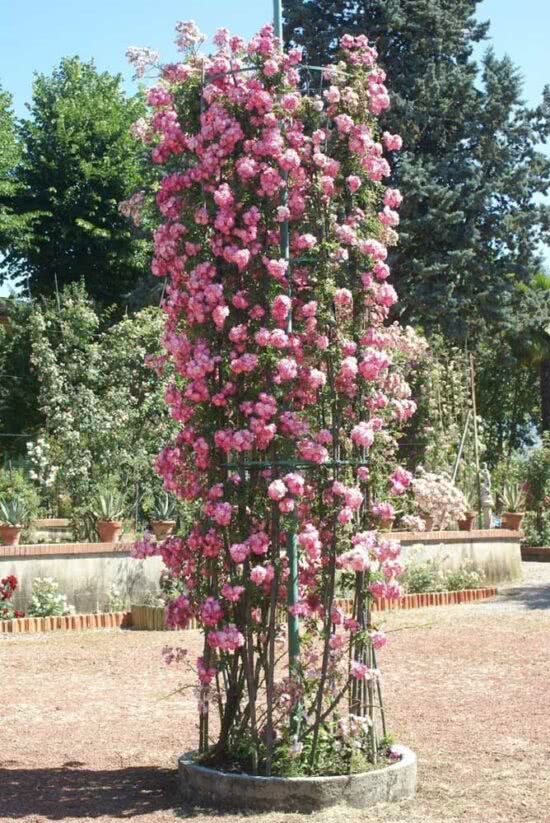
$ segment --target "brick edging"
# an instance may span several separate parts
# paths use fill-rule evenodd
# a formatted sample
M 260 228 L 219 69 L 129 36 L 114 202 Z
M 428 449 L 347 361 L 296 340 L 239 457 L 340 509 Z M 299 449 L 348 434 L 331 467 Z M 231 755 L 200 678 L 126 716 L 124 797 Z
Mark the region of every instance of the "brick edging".
M 538 547 L 532 547 L 521 545 L 521 557 L 523 561 L 550 562 L 550 546 Z
M 390 600 L 386 598 L 376 599 L 373 604 L 374 610 L 381 611 L 395 609 L 411 609 L 432 606 L 444 606 L 475 602 L 496 596 L 499 590 L 495 587 L 483 587 L 483 588 L 454 591 L 432 592 L 417 594 L 406 594 L 395 600 Z
M 449 591 L 418 594 L 406 594 L 395 600 L 383 598 L 372 601 L 372 609 L 378 611 L 421 608 L 432 606 L 445 606 L 476 602 L 488 599 L 497 595 L 499 590 L 495 587 L 484 587 L 484 588 L 447 592 Z M 164 618 L 165 608 L 161 607 L 132 605 L 131 618 L 131 626 L 137 630 L 145 630 L 168 631 L 173 630 L 165 624 Z M 337 598 L 334 602 L 337 607 L 345 609 L 352 609 L 353 601 L 345 598 Z M 186 630 L 195 630 L 198 626 L 194 617 Z
M 0 633 L 31 633 L 57 631 L 79 631 L 85 629 L 111 628 L 126 627 L 131 626 L 131 612 L 115 612 L 113 613 L 98 613 L 45 617 L 25 617 L 8 620 L 0 620 Z
M 153 620 L 153 625 L 144 625 L 137 617 L 136 611 L 143 612 L 150 609 L 163 614 L 163 607 L 152 607 L 134 606 L 131 611 L 126 612 L 81 614 L 51 617 L 25 617 L 8 620 L 0 620 L 0 633 L 31 633 L 55 631 L 78 631 L 89 629 L 128 627 L 134 624 L 136 628 L 162 630 L 158 617 Z M 406 594 L 394 601 L 383 598 L 373 601 L 373 609 L 378 611 L 421 608 L 431 606 L 444 606 L 474 602 L 487 599 L 498 594 L 496 586 L 452 592 L 434 592 L 419 594 Z M 335 605 L 349 609 L 351 601 L 344 599 L 337 599 Z M 196 628 L 195 623 L 191 628 Z

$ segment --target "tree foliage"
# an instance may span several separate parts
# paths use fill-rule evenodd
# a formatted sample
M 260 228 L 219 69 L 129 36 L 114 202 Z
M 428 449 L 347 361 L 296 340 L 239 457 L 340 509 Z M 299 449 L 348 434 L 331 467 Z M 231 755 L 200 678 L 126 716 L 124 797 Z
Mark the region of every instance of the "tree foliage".
M 141 153 L 128 129 L 142 111 L 141 98 L 127 99 L 121 87 L 122 77 L 98 72 L 93 62 L 85 63 L 75 58 L 64 58 L 51 75 L 38 75 L 35 79 L 29 117 L 20 124 L 21 157 L 13 147 L 0 162 L 14 165 L 20 186 L 10 200 L 12 212 L 29 226 L 24 235 L 7 227 L 0 235 L 2 249 L 6 255 L 7 272 L 19 283 L 28 280 L 33 296 L 53 293 L 56 287 L 83 279 L 90 294 L 102 303 L 121 302 L 146 269 L 146 246 L 119 211 L 119 205 L 143 180 L 144 171 Z
M 540 272 L 527 284 L 522 284 L 517 288 L 513 303 L 513 310 L 507 318 L 506 331 L 510 346 L 521 367 L 527 368 L 538 381 L 542 430 L 550 431 L 550 277 Z
M 37 404 L 38 384 L 30 363 L 31 347 L 29 332 L 29 320 L 32 308 L 29 302 L 19 302 L 10 299 L 5 301 L 8 321 L 5 325 L 0 324 L 0 441 L 3 459 L 17 459 L 25 453 L 25 443 L 29 436 L 37 432 L 43 420 Z
M 24 222 L 21 215 L 14 213 L 14 199 L 18 191 L 19 187 L 15 172 L 21 153 L 21 149 L 17 137 L 16 122 L 12 107 L 12 96 L 0 87 L 0 249 L 4 246 L 7 238 L 11 238 L 13 243 L 16 238 L 21 238 Z

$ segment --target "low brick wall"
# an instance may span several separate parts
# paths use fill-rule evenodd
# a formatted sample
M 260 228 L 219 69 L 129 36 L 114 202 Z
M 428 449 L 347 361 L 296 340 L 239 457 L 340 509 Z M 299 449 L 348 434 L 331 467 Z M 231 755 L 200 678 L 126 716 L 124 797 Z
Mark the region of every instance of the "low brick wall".
M 18 578 L 19 588 L 14 597 L 15 608 L 25 609 L 31 595 L 32 582 L 35 577 L 51 577 L 58 581 L 61 592 L 67 595 L 68 602 L 80 613 L 91 613 L 105 610 L 111 587 L 116 586 L 128 603 L 142 600 L 146 593 L 158 593 L 158 582 L 163 563 L 160 557 L 153 557 L 138 561 L 130 557 L 130 543 L 82 543 L 21 545 L 16 547 L 0 546 L 0 578 L 13 574 Z
M 468 562 L 485 575 L 485 583 L 492 584 L 520 580 L 522 576 L 520 540 L 522 536 L 521 532 L 503 529 L 490 529 L 489 530 L 413 532 L 392 532 L 388 535 L 401 542 L 405 562 L 423 563 L 429 560 L 436 560 L 443 569 L 450 570 Z

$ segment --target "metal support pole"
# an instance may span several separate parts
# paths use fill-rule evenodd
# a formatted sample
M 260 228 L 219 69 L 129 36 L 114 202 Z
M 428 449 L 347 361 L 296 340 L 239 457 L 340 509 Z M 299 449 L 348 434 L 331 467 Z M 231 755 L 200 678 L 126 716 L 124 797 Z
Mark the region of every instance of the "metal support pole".
M 292 513 L 289 518 L 289 525 L 287 531 L 287 553 L 289 572 L 287 588 L 288 623 L 289 672 L 291 676 L 296 672 L 299 661 L 300 650 L 299 627 L 299 618 L 291 612 L 297 604 L 299 599 L 298 576 L 297 523 L 296 514 Z M 290 262 L 289 229 L 288 221 L 282 221 L 280 229 L 280 250 L 282 258 L 287 261 L 288 295 L 292 300 L 292 288 Z M 282 0 L 273 0 L 273 11 L 274 33 L 279 40 L 281 49 L 283 48 L 283 15 Z M 292 333 L 292 307 L 288 315 L 287 333 Z M 283 197 L 283 206 L 287 201 L 286 187 Z
M 273 10 L 274 28 L 274 32 L 275 36 L 279 38 L 282 46 L 283 42 L 283 36 L 282 13 L 282 0 L 273 0 Z
M 299 661 L 300 649 L 299 626 L 299 618 L 290 612 L 290 608 L 295 606 L 298 602 L 299 597 L 298 580 L 298 557 L 296 531 L 296 517 L 294 513 L 291 516 L 291 524 L 287 532 L 287 552 L 289 568 L 289 573 L 287 595 L 287 601 L 289 609 L 288 620 L 289 669 L 290 676 L 296 672 Z
M 473 424 L 474 436 L 474 448 L 476 468 L 478 503 L 478 509 L 480 520 L 482 515 L 481 492 L 480 464 L 479 461 L 479 446 L 477 420 L 477 409 L 475 387 L 475 375 L 474 358 L 472 353 L 469 354 L 469 363 L 470 383 L 472 403 Z
M 455 482 L 458 472 L 459 466 L 463 451 L 468 430 L 471 414 L 471 409 L 469 409 L 467 415 L 465 424 L 458 450 L 457 455 L 455 462 L 452 477 L 453 484 Z

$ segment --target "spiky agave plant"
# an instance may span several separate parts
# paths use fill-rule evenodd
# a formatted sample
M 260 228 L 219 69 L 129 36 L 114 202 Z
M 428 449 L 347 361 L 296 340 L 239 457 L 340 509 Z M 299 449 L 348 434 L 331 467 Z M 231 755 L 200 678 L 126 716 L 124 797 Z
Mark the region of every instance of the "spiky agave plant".
M 124 515 L 125 509 L 123 498 L 118 492 L 112 491 L 105 491 L 97 494 L 92 507 L 92 513 L 97 521 L 117 521 L 122 519 Z
M 163 493 L 155 498 L 152 514 L 154 520 L 163 521 L 174 520 L 176 516 L 176 505 L 174 500 L 168 493 Z
M 14 527 L 22 527 L 26 522 L 28 518 L 28 510 L 23 501 L 17 498 L 11 499 L 5 498 L 0 500 L 0 523 Z
M 520 485 L 516 483 L 509 483 L 504 486 L 500 496 L 502 501 L 504 511 L 514 513 L 522 512 L 525 508 L 526 500 L 525 494 Z

